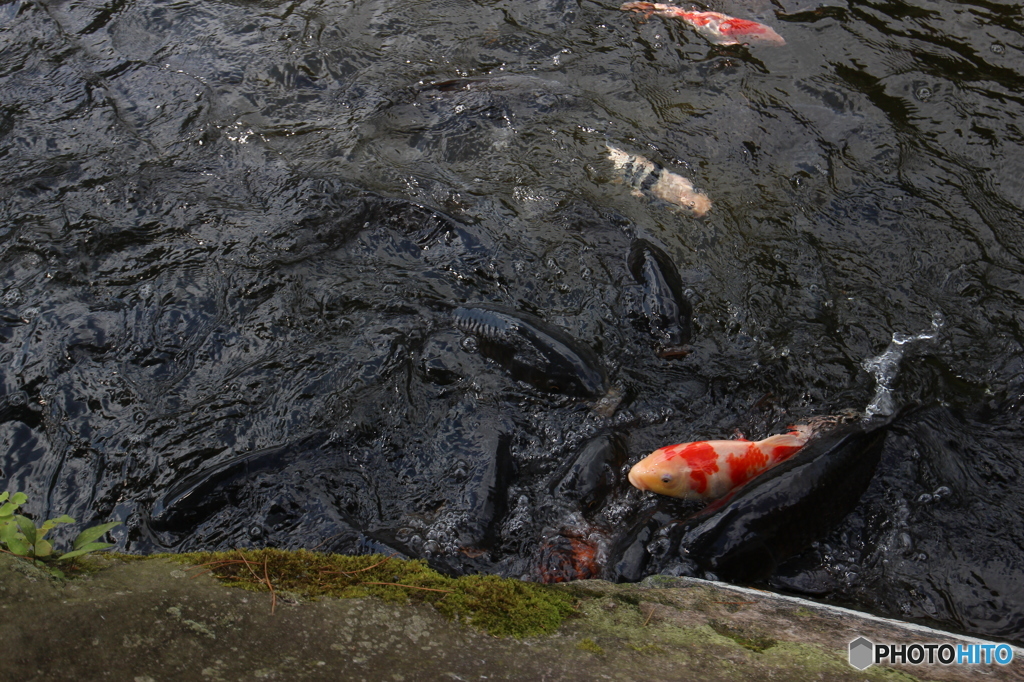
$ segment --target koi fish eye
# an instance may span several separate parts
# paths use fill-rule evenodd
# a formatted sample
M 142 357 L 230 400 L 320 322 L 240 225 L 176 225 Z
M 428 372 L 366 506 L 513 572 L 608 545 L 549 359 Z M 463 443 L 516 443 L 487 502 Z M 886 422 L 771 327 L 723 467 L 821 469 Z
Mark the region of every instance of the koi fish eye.
M 670 484 L 674 478 L 669 474 L 666 473 L 661 476 L 661 479 L 662 483 L 666 484 Z

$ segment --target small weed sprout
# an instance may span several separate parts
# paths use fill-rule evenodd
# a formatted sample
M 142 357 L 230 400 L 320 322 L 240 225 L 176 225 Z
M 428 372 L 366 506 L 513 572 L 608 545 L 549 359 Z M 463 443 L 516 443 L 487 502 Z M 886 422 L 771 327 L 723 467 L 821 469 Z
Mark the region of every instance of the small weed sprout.
M 63 578 L 65 574 L 53 563 L 68 560 L 96 551 L 112 547 L 113 543 L 97 542 L 104 534 L 121 522 L 112 522 L 88 528 L 80 532 L 73 542 L 71 551 L 55 555 L 52 543 L 44 537 L 57 524 L 76 523 L 72 517 L 64 515 L 45 521 L 38 529 L 31 519 L 16 513 L 17 509 L 27 501 L 27 496 L 21 492 L 2 492 L 0 496 L 0 543 L 12 554 L 32 560 L 48 569 L 55 576 Z

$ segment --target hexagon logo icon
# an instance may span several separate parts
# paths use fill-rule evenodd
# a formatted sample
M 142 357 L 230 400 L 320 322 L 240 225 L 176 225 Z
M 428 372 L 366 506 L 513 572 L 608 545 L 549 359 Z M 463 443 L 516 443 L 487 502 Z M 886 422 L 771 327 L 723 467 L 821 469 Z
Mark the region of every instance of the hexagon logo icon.
M 863 637 L 859 637 L 849 643 L 849 661 L 850 665 L 859 670 L 863 670 L 874 664 L 873 658 L 874 648 L 873 643 Z

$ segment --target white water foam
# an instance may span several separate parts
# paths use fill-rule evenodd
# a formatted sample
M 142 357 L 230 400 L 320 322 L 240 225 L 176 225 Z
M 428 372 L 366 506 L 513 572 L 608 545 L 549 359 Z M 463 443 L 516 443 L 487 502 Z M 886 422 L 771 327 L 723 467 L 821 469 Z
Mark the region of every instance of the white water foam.
M 909 335 L 897 332 L 893 334 L 892 341 L 884 352 L 879 356 L 865 360 L 862 366 L 876 378 L 876 391 L 874 397 L 865 410 L 865 417 L 882 416 L 891 416 L 896 408 L 892 396 L 892 385 L 898 373 L 899 365 L 905 351 L 905 347 L 912 342 L 936 339 L 944 322 L 941 314 L 935 313 L 932 319 L 931 330 L 914 335 Z

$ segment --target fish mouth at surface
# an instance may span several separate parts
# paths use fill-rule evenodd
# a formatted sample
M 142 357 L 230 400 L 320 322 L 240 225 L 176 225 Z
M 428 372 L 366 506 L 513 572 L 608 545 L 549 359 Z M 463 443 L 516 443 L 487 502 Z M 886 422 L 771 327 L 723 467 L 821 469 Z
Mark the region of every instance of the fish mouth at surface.
M 642 491 L 647 491 L 649 489 L 640 478 L 637 471 L 636 467 L 632 467 L 629 472 L 628 477 L 629 482 L 635 487 Z

